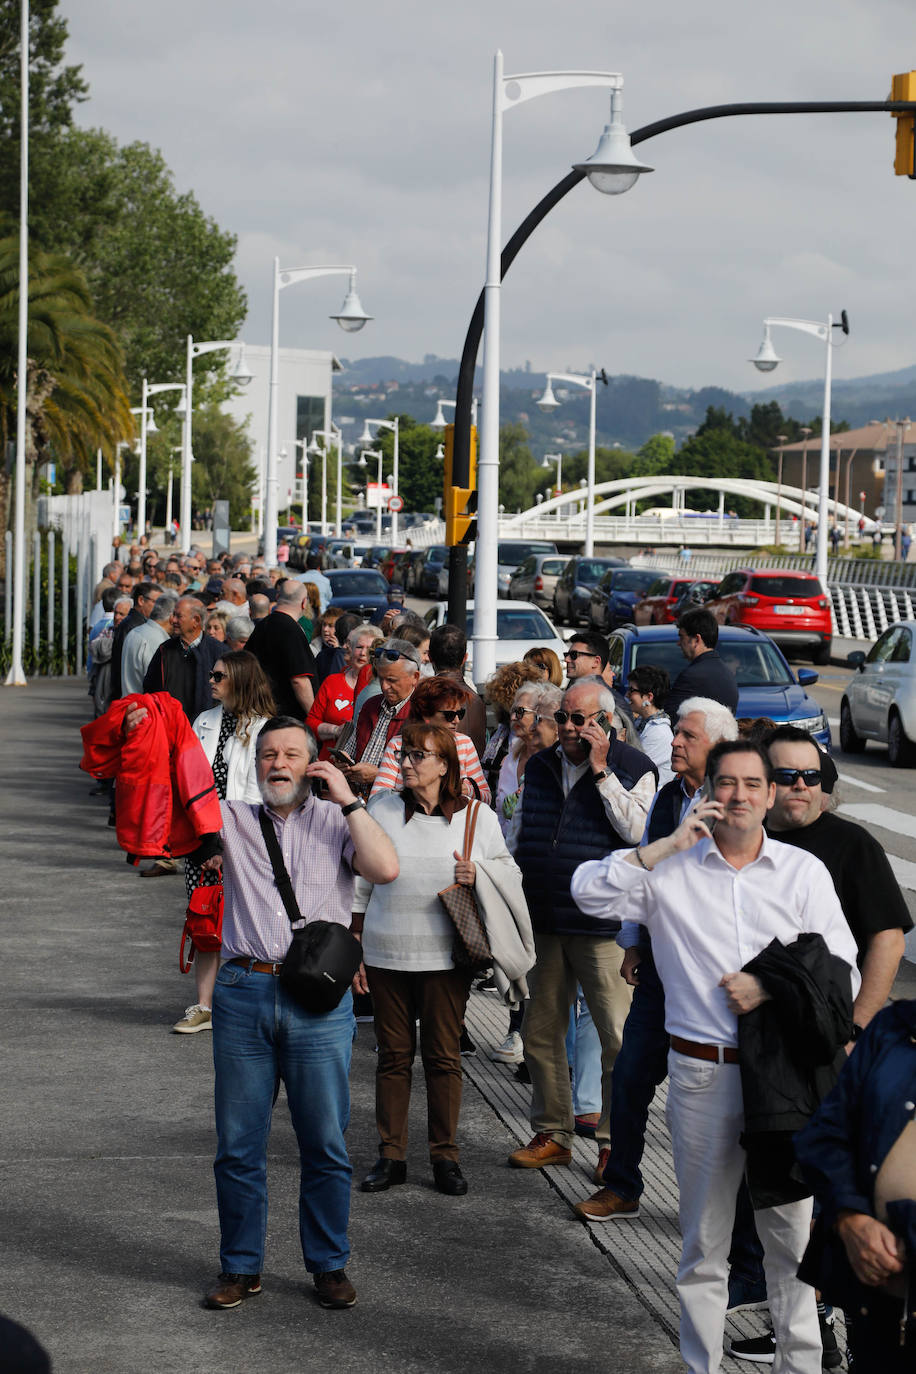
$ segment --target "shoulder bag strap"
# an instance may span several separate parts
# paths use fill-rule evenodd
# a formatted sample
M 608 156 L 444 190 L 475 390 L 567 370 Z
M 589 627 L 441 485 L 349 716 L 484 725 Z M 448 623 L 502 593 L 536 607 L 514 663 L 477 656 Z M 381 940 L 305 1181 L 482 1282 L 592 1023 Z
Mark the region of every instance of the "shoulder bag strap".
M 470 860 L 476 831 L 477 818 L 480 805 L 480 801 L 469 801 L 467 808 L 463 852 L 464 860 Z
M 275 882 L 290 922 L 294 923 L 303 920 L 295 895 L 291 880 L 285 865 L 274 827 L 262 805 L 258 814 L 260 826 L 274 873 Z

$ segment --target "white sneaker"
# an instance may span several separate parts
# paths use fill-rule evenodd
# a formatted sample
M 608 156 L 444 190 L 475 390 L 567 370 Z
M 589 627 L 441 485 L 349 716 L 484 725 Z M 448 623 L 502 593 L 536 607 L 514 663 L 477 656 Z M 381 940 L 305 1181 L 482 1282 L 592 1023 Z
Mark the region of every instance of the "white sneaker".
M 211 1010 L 199 1004 L 195 1004 L 186 1009 L 183 1018 L 173 1025 L 172 1029 L 176 1032 L 189 1034 L 212 1029 L 212 1017 Z
M 494 1061 L 510 1064 L 521 1064 L 524 1059 L 524 1052 L 522 1038 L 519 1032 L 510 1032 L 502 1043 L 490 1052 L 489 1058 Z

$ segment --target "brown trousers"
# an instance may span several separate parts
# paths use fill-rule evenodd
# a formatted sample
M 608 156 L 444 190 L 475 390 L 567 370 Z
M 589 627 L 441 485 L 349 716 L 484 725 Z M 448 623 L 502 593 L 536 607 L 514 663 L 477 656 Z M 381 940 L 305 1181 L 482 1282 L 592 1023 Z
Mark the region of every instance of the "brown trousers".
M 420 1049 L 426 1083 L 429 1151 L 431 1160 L 458 1160 L 456 1136 L 462 1093 L 462 1074 L 459 1041 L 472 978 L 470 971 L 462 969 L 414 972 L 367 967 L 366 971 L 373 1002 L 378 1051 L 376 1086 L 376 1111 L 381 1157 L 404 1161 L 407 1151 L 409 1104 L 419 1018 Z

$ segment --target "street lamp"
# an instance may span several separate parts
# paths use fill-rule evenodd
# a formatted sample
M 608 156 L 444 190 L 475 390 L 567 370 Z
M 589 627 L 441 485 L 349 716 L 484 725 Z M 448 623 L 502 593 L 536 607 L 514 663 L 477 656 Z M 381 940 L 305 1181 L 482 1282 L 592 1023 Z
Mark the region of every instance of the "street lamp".
M 300 282 L 330 275 L 348 275 L 349 285 L 343 305 L 337 314 L 331 315 L 345 332 L 351 333 L 360 330 L 372 318 L 364 312 L 355 288 L 356 268 L 352 265 L 328 265 L 298 268 L 280 271 L 279 258 L 274 257 L 270 373 L 264 514 L 264 559 L 269 566 L 276 562 L 277 526 L 277 442 L 279 375 L 279 294 L 282 289 Z
M 807 545 L 806 537 L 807 527 L 807 463 L 808 443 L 810 435 L 813 431 L 810 426 L 800 426 L 803 437 L 802 472 L 801 488 L 802 492 L 802 519 L 800 525 L 800 537 L 799 552 L 805 554 Z
M 366 458 L 376 458 L 378 462 L 377 489 L 376 543 L 381 543 L 382 527 L 382 499 L 381 495 L 382 485 L 382 468 L 384 456 L 381 450 L 364 449 L 361 453 L 358 465 L 367 468 Z
M 141 407 L 132 410 L 132 413 L 139 413 L 141 418 L 140 427 L 139 466 L 137 524 L 138 538 L 145 534 L 146 512 L 147 447 L 148 435 L 157 432 L 152 411 L 147 404 L 151 396 L 173 389 L 185 390 L 185 383 L 177 382 L 149 385 L 145 376 L 142 380 L 142 390 Z
M 179 489 L 179 521 L 183 552 L 190 552 L 191 539 L 192 483 L 192 465 L 193 361 L 199 357 L 218 350 L 239 348 L 239 352 L 234 368 L 229 372 L 230 379 L 240 386 L 247 387 L 253 378 L 245 359 L 245 343 L 233 340 L 221 340 L 195 343 L 193 336 L 189 334 L 186 340 L 186 370 L 184 400 L 184 422 L 182 438 L 182 459 Z
M 584 552 L 588 558 L 594 555 L 594 498 L 595 476 L 596 408 L 597 381 L 608 384 L 608 379 L 604 370 L 593 369 L 590 374 L 584 375 L 569 373 L 548 373 L 544 393 L 536 403 L 543 411 L 551 411 L 560 405 L 552 389 L 553 380 L 583 387 L 590 392 L 590 408 L 585 541 Z
M 392 420 L 370 418 L 365 420 L 363 433 L 358 441 L 372 443 L 374 437 L 370 431 L 368 426 L 373 425 L 380 429 L 387 429 L 393 432 L 393 473 L 392 478 L 393 494 L 398 494 L 399 490 L 399 417 L 395 416 Z M 398 528 L 398 510 L 391 510 L 391 539 L 392 547 L 397 546 Z
M 776 507 L 775 532 L 775 543 L 778 549 L 780 545 L 781 532 L 780 528 L 782 479 L 783 465 L 783 452 L 782 447 L 787 441 L 787 436 L 781 434 L 776 436 L 779 447 L 777 450 L 778 456 L 777 494 Z
M 443 413 L 443 406 L 455 408 L 457 403 L 440 397 L 437 401 L 437 410 L 436 415 L 430 423 L 430 428 L 439 432 L 443 431 L 448 423 Z M 476 426 L 478 419 L 478 398 L 473 396 L 471 405 L 472 409 L 471 419 L 472 425 Z
M 563 456 L 561 452 L 556 454 L 545 454 L 541 464 L 542 469 L 549 470 L 552 464 L 556 463 L 556 482 L 557 494 L 562 493 L 562 466 Z
M 494 58 L 486 280 L 484 291 L 483 423 L 478 464 L 478 526 L 476 552 L 475 677 L 482 682 L 496 667 L 498 542 L 500 327 L 502 222 L 502 124 L 504 112 L 531 99 L 573 88 L 600 87 L 611 89 L 611 119 L 604 129 L 594 154 L 574 169 L 586 175 L 598 191 L 616 195 L 630 188 L 642 173 L 653 170 L 637 160 L 621 118 L 623 77 L 618 73 L 587 71 L 552 71 L 503 76 L 503 54 L 498 50 Z M 459 455 L 459 465 L 453 477 L 456 486 L 467 485 L 467 474 L 462 472 L 463 455 Z
M 827 517 L 829 487 L 830 421 L 832 370 L 833 330 L 838 327 L 848 337 L 849 327 L 847 312 L 842 309 L 840 319 L 837 323 L 829 313 L 825 323 L 796 319 L 771 317 L 764 320 L 764 337 L 756 356 L 751 360 L 760 371 L 767 372 L 773 371 L 781 360 L 775 352 L 770 335 L 771 326 L 796 329 L 814 336 L 826 343 L 825 375 L 818 498 L 815 569 L 817 576 L 825 582 L 827 573 L 827 546 L 828 542 Z M 803 489 L 806 482 L 806 471 L 803 478 Z M 804 540 L 804 518 L 801 537 Z

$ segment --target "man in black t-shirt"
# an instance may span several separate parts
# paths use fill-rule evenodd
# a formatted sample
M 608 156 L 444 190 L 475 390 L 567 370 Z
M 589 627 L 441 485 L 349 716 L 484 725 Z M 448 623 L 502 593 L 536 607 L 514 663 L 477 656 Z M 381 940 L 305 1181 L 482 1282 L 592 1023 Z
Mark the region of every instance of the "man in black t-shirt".
M 307 586 L 292 579 L 287 579 L 280 584 L 275 607 L 272 613 L 255 624 L 254 630 L 245 647 L 257 658 L 270 681 L 278 714 L 304 721 L 312 705 L 317 684 L 317 666 L 305 635 L 298 623 L 307 597 Z
M 831 874 L 844 914 L 857 944 L 862 983 L 853 1008 L 856 1037 L 886 1003 L 904 951 L 905 934 L 913 925 L 902 893 L 881 844 L 861 826 L 823 809 L 830 804 L 823 787 L 824 756 L 811 736 L 792 726 L 781 726 L 767 737 L 767 750 L 775 772 L 776 798 L 767 818 L 767 831 L 777 840 L 803 848 L 820 859 Z

